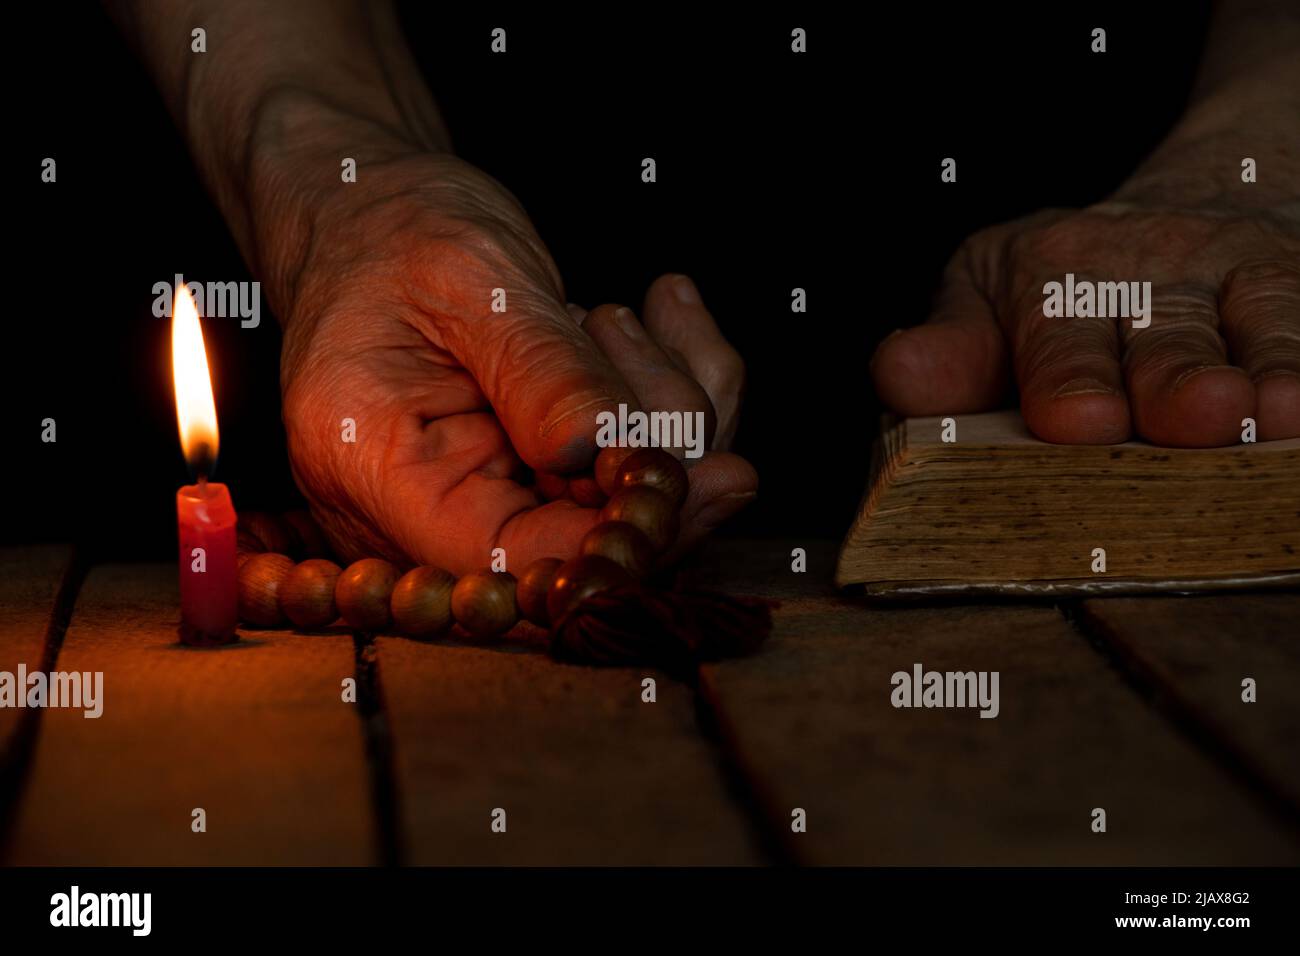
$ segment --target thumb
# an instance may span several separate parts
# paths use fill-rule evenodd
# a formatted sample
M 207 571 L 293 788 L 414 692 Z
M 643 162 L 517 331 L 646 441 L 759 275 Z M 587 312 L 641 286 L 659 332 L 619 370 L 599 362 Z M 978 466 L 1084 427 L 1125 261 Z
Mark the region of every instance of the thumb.
M 995 409 L 1005 396 L 1009 378 L 1006 348 L 994 309 L 973 266 L 970 242 L 948 265 L 934 309 L 925 324 L 892 333 L 879 344 L 869 366 L 878 393 L 885 404 L 901 414 L 914 416 Z
M 445 341 L 455 357 L 473 375 L 522 460 L 536 470 L 565 474 L 588 466 L 594 461 L 598 412 L 616 410 L 620 402 L 635 410 L 637 400 L 619 372 L 607 360 L 594 341 L 581 330 L 560 301 L 547 294 L 529 290 L 496 290 L 495 302 L 504 301 L 504 311 L 494 311 L 487 302 L 481 312 L 454 320 Z

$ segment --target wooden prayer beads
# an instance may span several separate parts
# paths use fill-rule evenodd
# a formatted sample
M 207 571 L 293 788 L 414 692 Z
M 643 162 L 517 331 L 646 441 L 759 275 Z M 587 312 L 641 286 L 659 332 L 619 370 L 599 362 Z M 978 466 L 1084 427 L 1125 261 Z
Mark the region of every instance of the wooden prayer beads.
M 566 562 L 554 557 L 540 558 L 526 567 L 518 579 L 506 572 L 474 571 L 458 580 L 442 569 L 426 565 L 405 572 L 379 557 L 362 559 L 343 569 L 319 556 L 327 551 L 324 536 L 305 511 L 280 517 L 256 512 L 240 517 L 240 614 L 250 623 L 270 627 L 288 620 L 303 630 L 318 629 L 341 619 L 356 630 L 376 632 L 390 628 L 412 637 L 426 637 L 445 631 L 454 622 L 479 639 L 504 634 L 522 617 L 539 626 L 557 628 L 584 599 L 611 588 L 630 585 L 650 573 L 657 559 L 675 543 L 679 528 L 678 512 L 689 486 L 684 468 L 673 456 L 659 449 L 607 448 L 598 456 L 593 475 L 571 478 L 537 475 L 537 488 L 544 498 L 567 497 L 586 507 L 602 506 L 601 519 L 582 540 L 579 556 Z M 310 556 L 298 566 L 283 552 Z
M 618 490 L 620 486 L 617 480 L 618 471 L 625 460 L 640 450 L 636 448 L 618 447 L 610 447 L 602 450 L 598 456 L 595 464 L 594 475 L 597 484 L 606 495 L 611 495 Z
M 547 610 L 547 598 L 557 572 L 564 562 L 558 558 L 540 558 L 528 565 L 518 579 L 516 590 L 516 600 L 521 614 L 524 618 L 541 627 L 549 626 L 549 616 Z
M 547 601 L 548 616 L 552 626 L 558 626 L 570 610 L 583 598 L 610 588 L 632 583 L 632 577 L 624 568 L 607 558 L 597 555 L 584 555 L 566 562 L 556 573 Z
M 451 595 L 452 613 L 458 623 L 476 637 L 485 638 L 500 635 L 509 630 L 518 621 L 518 611 L 516 603 L 516 579 L 510 573 L 479 570 L 466 575 L 457 581 Z
M 411 637 L 427 637 L 447 629 L 452 624 L 452 593 L 457 580 L 445 570 L 431 566 L 420 566 L 406 573 L 393 588 L 390 601 L 392 619 L 398 631 Z
M 635 578 L 644 578 L 652 569 L 657 554 L 649 538 L 638 527 L 623 521 L 603 521 L 590 530 L 579 544 L 579 555 L 597 555 L 610 559 L 622 567 Z
M 338 618 L 339 613 L 335 599 L 335 588 L 342 569 L 334 562 L 323 559 L 313 558 L 296 565 L 288 574 L 281 584 L 279 592 L 280 606 L 284 613 L 295 626 L 304 630 L 318 629 L 328 625 Z
M 616 473 L 614 483 L 617 490 L 643 486 L 659 491 L 671 500 L 676 508 L 680 508 L 685 501 L 689 487 L 687 473 L 681 463 L 673 456 L 658 449 L 647 448 L 638 450 L 623 460 Z
M 388 561 L 377 558 L 366 558 L 352 564 L 341 574 L 336 584 L 335 597 L 341 615 L 352 627 L 365 631 L 379 631 L 387 627 L 391 620 L 390 599 L 393 589 L 401 575 L 397 568 Z
M 253 555 L 238 569 L 238 607 L 240 618 L 252 624 L 264 627 L 273 627 L 281 623 L 284 619 L 279 600 L 279 594 L 283 581 L 294 568 L 294 562 L 283 554 L 261 553 Z
M 645 534 L 656 552 L 666 551 L 676 540 L 679 528 L 679 519 L 677 507 L 667 496 L 651 487 L 638 485 L 621 489 L 614 494 L 602 510 L 601 517 L 605 522 L 625 522 L 634 526 Z

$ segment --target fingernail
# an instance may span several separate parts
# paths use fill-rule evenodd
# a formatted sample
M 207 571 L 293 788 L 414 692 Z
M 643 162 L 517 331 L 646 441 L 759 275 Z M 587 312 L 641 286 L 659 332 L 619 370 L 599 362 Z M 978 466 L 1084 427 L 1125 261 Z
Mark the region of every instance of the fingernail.
M 621 307 L 615 311 L 614 318 L 620 329 L 628 338 L 638 342 L 644 341 L 647 337 L 645 331 L 630 309 L 626 307 Z
M 706 528 L 712 529 L 733 515 L 757 497 L 756 491 L 724 495 L 704 506 L 695 516 L 695 521 Z
M 1290 369 L 1280 368 L 1282 369 L 1274 369 L 1257 374 L 1251 380 L 1257 384 L 1267 379 L 1285 376 L 1292 378 L 1300 378 L 1300 372 Z
M 701 301 L 698 291 L 690 278 L 684 275 L 679 275 L 672 281 L 675 296 L 679 302 L 685 305 L 698 305 Z
M 1234 366 L 1224 365 L 1204 365 L 1186 370 L 1177 377 L 1172 386 L 1171 392 L 1176 392 L 1182 388 L 1189 380 L 1206 372 L 1211 370 L 1228 369 L 1234 369 Z
M 616 397 L 588 390 L 580 390 L 568 394 L 548 411 L 539 429 L 539 434 L 545 439 L 554 431 L 568 426 L 572 420 L 592 422 L 599 411 L 614 407 Z M 562 451 L 563 456 L 580 452 L 589 445 L 594 445 L 594 439 L 585 427 L 580 427 L 578 433 L 569 440 L 569 444 Z M 575 469 L 582 466 L 582 461 L 571 466 Z M 563 471 L 566 469 L 555 466 L 554 471 Z
M 1090 394 L 1111 395 L 1116 394 L 1115 389 L 1094 378 L 1086 377 L 1073 379 L 1060 386 L 1053 394 L 1054 399 L 1078 395 Z

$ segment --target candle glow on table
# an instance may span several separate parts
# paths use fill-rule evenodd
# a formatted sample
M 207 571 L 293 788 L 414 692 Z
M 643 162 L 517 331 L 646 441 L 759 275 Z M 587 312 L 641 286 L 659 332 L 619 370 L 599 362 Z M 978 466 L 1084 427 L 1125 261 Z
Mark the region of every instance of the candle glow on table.
M 177 494 L 179 538 L 181 620 L 179 632 L 182 643 L 199 646 L 227 644 L 238 640 L 236 533 L 237 517 L 226 486 L 208 481 L 217 456 L 218 430 L 209 369 L 198 315 L 187 285 L 178 287 L 173 305 L 172 358 L 178 422 L 182 449 L 197 484 L 182 487 Z

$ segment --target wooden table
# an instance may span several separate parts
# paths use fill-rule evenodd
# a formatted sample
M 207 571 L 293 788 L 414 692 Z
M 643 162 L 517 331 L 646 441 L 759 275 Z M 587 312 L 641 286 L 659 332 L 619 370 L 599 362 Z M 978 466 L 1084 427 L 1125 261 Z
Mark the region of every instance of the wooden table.
M 1290 593 L 1087 600 L 1072 604 L 874 606 L 831 590 L 832 542 L 735 541 L 711 544 L 695 573 L 712 584 L 782 600 L 770 644 L 753 657 L 704 666 L 690 685 L 645 668 L 598 669 L 557 664 L 526 638 L 487 647 L 329 632 L 250 631 L 238 646 L 204 652 L 176 644 L 176 568 L 162 565 L 77 565 L 70 549 L 53 546 L 0 550 L 0 670 L 104 672 L 104 711 L 98 720 L 69 709 L 0 709 L 0 821 L 7 864 L 748 864 L 791 861 L 833 864 L 1294 864 L 1300 861 L 1300 596 Z M 998 670 L 1001 714 L 986 720 L 970 709 L 895 709 L 889 675 L 919 662 L 928 670 Z M 790 550 L 808 549 L 807 572 L 792 572 Z M 1257 702 L 1242 702 L 1244 678 L 1258 682 Z M 1106 810 L 1106 832 L 1092 829 L 1096 807 Z M 643 702 L 645 678 L 655 680 L 655 702 Z M 798 809 L 806 818 L 806 833 L 791 829 Z M 201 807 L 207 830 L 191 828 Z

